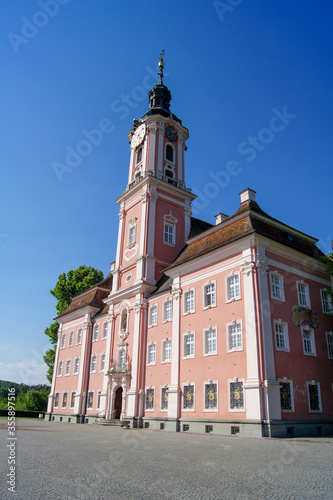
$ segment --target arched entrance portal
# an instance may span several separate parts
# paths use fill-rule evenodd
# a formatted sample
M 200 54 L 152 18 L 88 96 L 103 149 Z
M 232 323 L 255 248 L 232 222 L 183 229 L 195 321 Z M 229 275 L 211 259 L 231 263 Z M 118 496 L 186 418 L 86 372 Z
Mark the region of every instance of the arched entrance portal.
M 123 389 L 122 387 L 118 387 L 115 393 L 114 413 L 114 418 L 116 419 L 120 419 L 122 407 L 122 399 Z

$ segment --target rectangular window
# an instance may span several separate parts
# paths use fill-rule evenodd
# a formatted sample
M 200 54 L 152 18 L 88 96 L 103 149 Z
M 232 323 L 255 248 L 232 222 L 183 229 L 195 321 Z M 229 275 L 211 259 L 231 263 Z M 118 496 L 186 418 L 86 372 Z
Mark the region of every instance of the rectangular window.
M 229 351 L 236 350 L 242 350 L 243 346 L 242 345 L 242 326 L 240 322 L 228 325 L 228 335 L 229 345 L 228 349 Z
M 328 355 L 329 359 L 333 359 L 333 332 L 329 331 L 331 332 L 326 332 L 327 343 L 328 351 Z
M 331 303 L 331 298 L 327 290 L 321 290 L 322 309 L 325 314 L 329 314 L 330 313 L 332 308 Z
M 191 290 L 185 293 L 184 304 L 184 312 L 187 313 L 194 312 L 194 292 L 195 291 Z
M 67 360 L 66 363 L 66 371 L 65 375 L 70 375 L 71 360 Z
M 74 391 L 72 391 L 71 395 L 70 408 L 74 408 L 75 404 L 75 398 L 76 392 Z
M 88 409 L 92 409 L 93 407 L 94 392 L 93 391 L 89 391 L 88 394 L 87 403 L 87 407 Z
M 62 404 L 62 408 L 66 408 L 67 404 L 67 392 L 64 392 L 63 395 Z
M 215 306 L 216 304 L 216 300 L 215 285 L 214 283 L 210 283 L 204 287 L 204 306 L 207 307 Z
M 74 336 L 74 331 L 71 331 L 69 337 L 69 347 L 73 346 Z
M 99 335 L 99 324 L 96 324 L 94 328 L 93 341 L 98 341 Z
M 150 388 L 151 389 L 146 389 L 145 406 L 146 410 L 153 410 L 154 408 L 154 389 Z
M 319 383 L 312 381 L 313 382 L 308 382 L 308 390 L 309 404 L 310 412 L 321 412 L 321 405 L 320 390 Z
M 194 409 L 194 386 L 192 385 L 184 385 L 183 388 L 183 409 L 187 410 L 191 410 Z
M 240 298 L 240 281 L 239 274 L 235 274 L 233 275 L 228 277 L 227 282 L 227 295 L 228 299 L 226 300 L 230 301 L 235 300 Z
M 59 402 L 59 392 L 57 392 L 55 393 L 54 402 L 54 408 L 58 408 Z
M 304 354 L 309 355 L 314 355 L 316 354 L 315 347 L 314 336 L 314 332 L 312 329 L 306 328 L 302 328 Z
M 164 303 L 164 321 L 171 321 L 172 319 L 172 302 L 173 301 L 169 300 L 168 301 Z
M 59 361 L 58 368 L 58 376 L 62 376 L 63 365 L 63 361 L 61 361 L 63 360 Z
M 100 366 L 100 371 L 104 371 L 105 367 L 106 355 L 104 352 L 102 355 L 101 353 Z
M 281 411 L 292 411 L 293 409 L 292 390 L 291 386 L 291 382 L 287 381 L 281 381 L 280 384 L 280 395 Z
M 134 225 L 129 228 L 129 246 L 134 245 L 135 241 L 136 231 L 136 226 Z
M 217 335 L 216 330 L 217 329 L 214 328 L 207 330 L 204 332 L 205 352 L 206 355 L 211 354 L 216 354 L 217 352 Z
M 150 308 L 150 326 L 154 326 L 157 325 L 157 306 L 155 305 Z
M 206 383 L 205 386 L 205 410 L 217 410 L 217 383 Z
M 156 362 L 156 344 L 152 344 L 148 346 L 148 364 L 155 364 Z
M 97 398 L 97 404 L 96 408 L 99 409 L 100 407 L 101 395 L 101 391 L 98 391 Z
M 103 330 L 103 337 L 102 337 L 103 339 L 107 338 L 108 328 L 108 323 L 106 323 L 108 322 L 104 323 Z
M 66 344 L 66 334 L 63 334 L 61 340 L 61 348 L 64 349 Z
M 288 330 L 287 325 L 286 323 L 282 323 L 279 319 L 279 321 L 274 321 L 275 343 L 277 351 L 278 350 L 289 350 Z
M 243 386 L 243 382 L 230 382 L 230 409 L 233 410 L 244 410 L 244 401 Z
M 310 307 L 309 289 L 308 285 L 302 282 L 297 282 L 297 286 L 298 294 L 299 305 L 305 307 Z
M 194 333 L 189 333 L 184 335 L 184 357 L 194 357 Z
M 167 387 L 163 387 L 161 391 L 161 410 L 167 410 L 168 408 L 168 389 Z
M 79 366 L 80 358 L 78 357 L 76 357 L 74 363 L 74 374 L 77 374 L 79 371 Z
M 91 372 L 95 372 L 96 371 L 96 367 L 97 357 L 96 355 L 92 355 L 91 358 Z
M 162 361 L 165 362 L 170 362 L 171 360 L 171 340 L 165 340 L 162 345 L 163 347 L 163 352 L 162 357 L 163 355 Z
M 79 328 L 77 335 L 77 344 L 81 344 L 82 342 L 82 328 Z
M 165 223 L 164 228 L 164 240 L 165 242 L 173 244 L 174 243 L 173 239 L 174 231 L 174 226 L 172 226 L 168 224 Z

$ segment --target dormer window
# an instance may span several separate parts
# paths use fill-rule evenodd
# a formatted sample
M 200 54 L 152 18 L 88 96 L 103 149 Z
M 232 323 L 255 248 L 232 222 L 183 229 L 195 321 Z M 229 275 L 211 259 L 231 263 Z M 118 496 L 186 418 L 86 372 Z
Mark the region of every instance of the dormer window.
M 142 147 L 138 149 L 137 153 L 136 164 L 140 163 L 142 160 L 142 153 L 143 149 Z

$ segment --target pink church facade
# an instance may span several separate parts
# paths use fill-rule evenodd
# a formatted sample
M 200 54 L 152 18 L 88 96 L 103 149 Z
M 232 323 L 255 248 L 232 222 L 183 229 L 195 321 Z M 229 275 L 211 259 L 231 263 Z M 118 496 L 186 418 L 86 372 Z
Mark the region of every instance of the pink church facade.
M 256 436 L 285 436 L 327 433 L 333 431 L 333 326 L 330 297 L 331 279 L 325 269 L 315 239 L 269 216 L 257 204 L 255 191 L 246 189 L 240 193 L 240 207 L 231 217 L 218 213 L 215 226 L 191 217 L 191 202 L 196 198 L 186 186 L 184 154 L 188 131 L 170 110 L 171 93 L 163 83 L 163 60 L 160 60 L 159 83 L 149 92 L 149 109 L 140 121 L 136 121 L 128 135 L 131 145 L 128 182 L 125 190 L 117 200 L 120 207 L 116 259 L 107 278 L 93 288 L 74 298 L 65 312 L 57 318 L 59 328 L 54 373 L 46 418 L 56 421 L 90 423 L 117 420 L 129 422 L 130 426 L 175 431 L 207 432 Z

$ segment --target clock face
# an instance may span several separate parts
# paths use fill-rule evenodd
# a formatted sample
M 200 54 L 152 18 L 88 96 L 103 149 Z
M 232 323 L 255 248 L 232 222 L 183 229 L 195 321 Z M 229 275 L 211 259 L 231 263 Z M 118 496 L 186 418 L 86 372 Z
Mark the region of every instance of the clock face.
M 178 139 L 178 135 L 176 131 L 173 127 L 170 126 L 166 128 L 165 133 L 168 139 L 172 142 L 176 141 Z
M 132 138 L 131 142 L 131 146 L 132 148 L 136 148 L 138 146 L 142 143 L 145 136 L 146 130 L 146 126 L 145 124 L 141 124 L 136 130 Z

